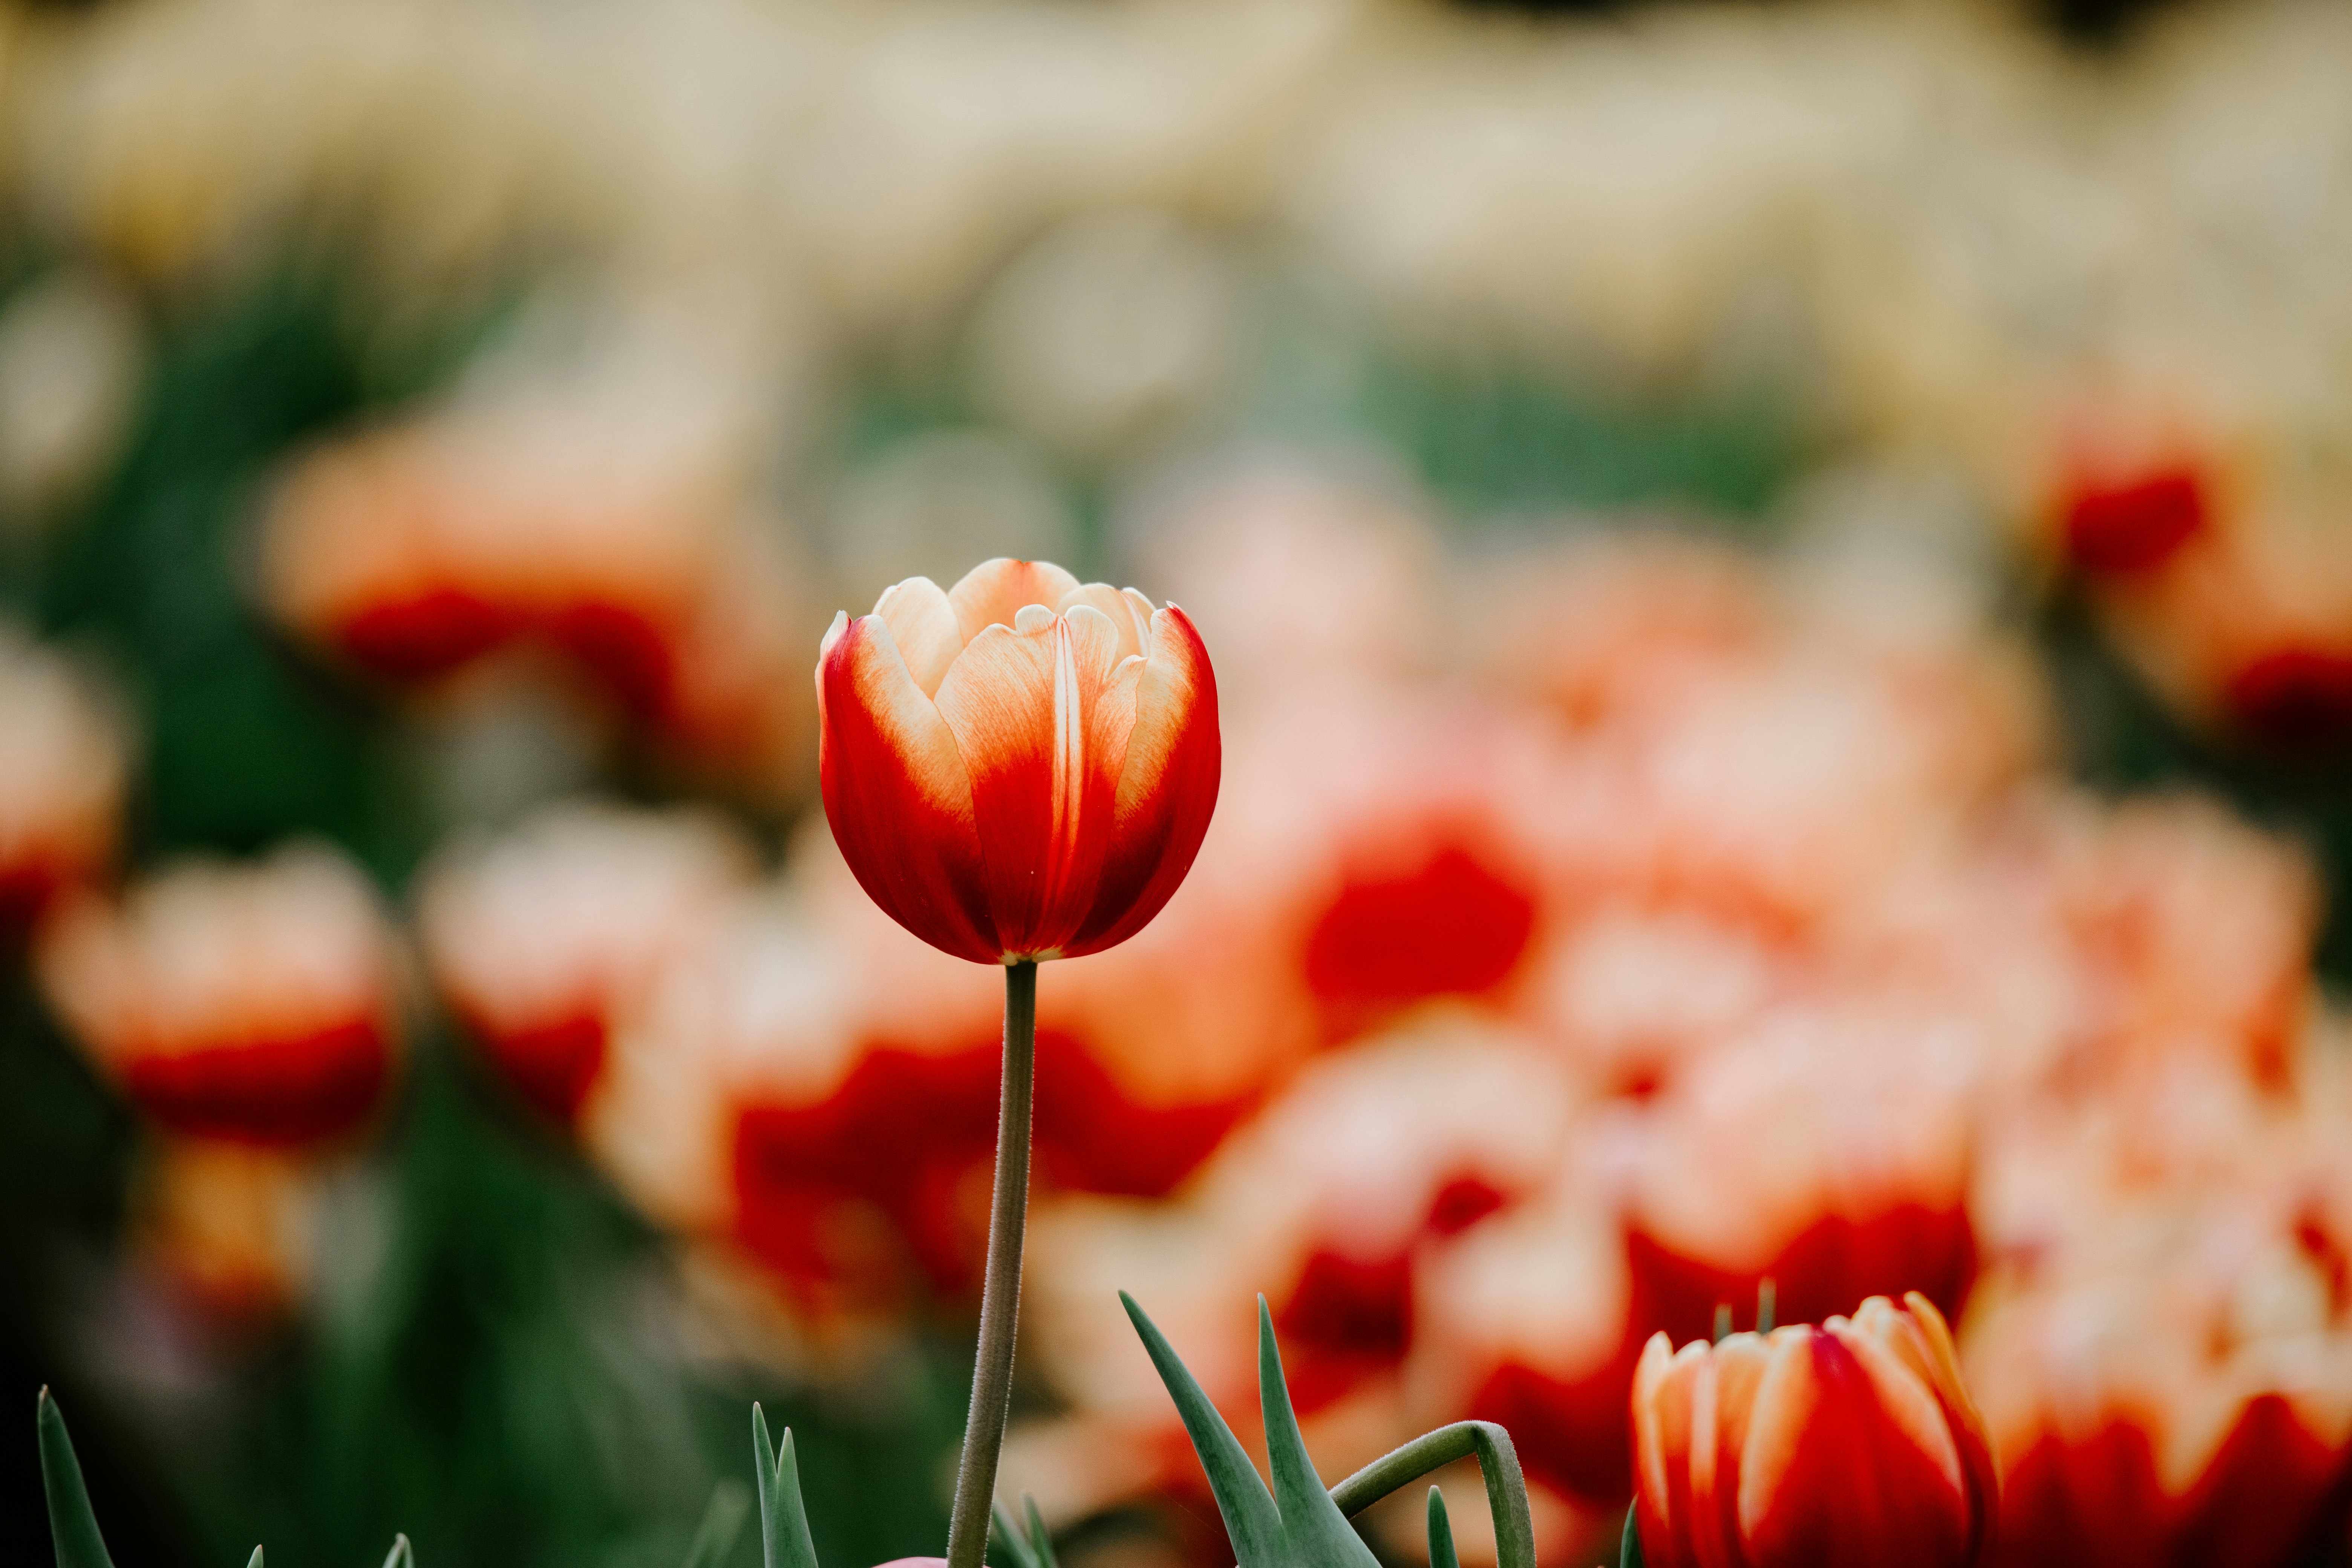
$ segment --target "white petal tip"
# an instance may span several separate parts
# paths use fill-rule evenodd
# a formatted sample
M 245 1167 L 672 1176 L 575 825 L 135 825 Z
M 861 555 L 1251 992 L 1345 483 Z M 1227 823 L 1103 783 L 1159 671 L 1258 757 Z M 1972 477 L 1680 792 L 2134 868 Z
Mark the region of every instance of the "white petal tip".
M 849 623 L 845 611 L 838 611 L 821 640 L 820 648 L 820 660 L 829 655 L 830 651 L 845 633 Z

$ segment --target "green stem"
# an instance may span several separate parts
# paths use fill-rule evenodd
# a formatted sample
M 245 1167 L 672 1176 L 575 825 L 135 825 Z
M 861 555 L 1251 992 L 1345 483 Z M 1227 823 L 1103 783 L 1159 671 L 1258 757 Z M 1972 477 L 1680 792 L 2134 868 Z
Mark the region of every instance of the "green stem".
M 1009 1408 L 1028 1191 L 1034 1068 L 1035 963 L 1007 964 L 1000 1126 L 972 1394 L 950 1512 L 947 1568 L 981 1568 L 986 1546 L 992 1498 Z
M 1448 1463 L 1475 1453 L 1479 1460 L 1496 1530 L 1498 1568 L 1536 1568 L 1534 1533 L 1524 1477 L 1507 1431 L 1491 1422 L 1465 1421 L 1444 1427 L 1409 1442 L 1330 1488 L 1330 1495 L 1342 1512 L 1351 1516 L 1408 1483 Z

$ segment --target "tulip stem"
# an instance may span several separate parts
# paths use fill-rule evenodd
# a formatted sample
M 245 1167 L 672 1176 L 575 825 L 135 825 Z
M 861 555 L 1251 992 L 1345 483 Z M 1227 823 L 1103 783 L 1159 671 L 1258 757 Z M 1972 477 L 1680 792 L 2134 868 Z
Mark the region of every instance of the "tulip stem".
M 994 1487 L 1009 1408 L 1028 1194 L 1034 1076 L 1035 962 L 1007 964 L 999 1135 L 972 1394 L 953 1496 L 946 1561 L 949 1568 L 981 1568 L 986 1547 Z

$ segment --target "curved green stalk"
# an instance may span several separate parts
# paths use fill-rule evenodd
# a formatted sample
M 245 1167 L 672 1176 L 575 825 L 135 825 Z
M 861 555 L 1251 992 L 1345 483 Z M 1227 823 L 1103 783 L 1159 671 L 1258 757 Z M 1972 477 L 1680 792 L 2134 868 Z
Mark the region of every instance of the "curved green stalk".
M 1331 1498 L 1343 1512 L 1351 1516 L 1410 1482 L 1446 1464 L 1475 1453 L 1478 1458 L 1496 1533 L 1497 1568 L 1537 1568 L 1534 1532 L 1524 1476 L 1507 1431 L 1492 1422 L 1465 1421 L 1443 1427 L 1407 1443 L 1330 1488 Z

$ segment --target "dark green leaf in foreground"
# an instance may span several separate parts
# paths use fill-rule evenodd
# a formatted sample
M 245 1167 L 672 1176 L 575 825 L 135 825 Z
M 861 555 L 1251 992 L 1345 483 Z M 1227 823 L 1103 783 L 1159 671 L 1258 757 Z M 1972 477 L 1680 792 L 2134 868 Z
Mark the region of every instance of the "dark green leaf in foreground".
M 1026 1521 L 1026 1534 L 1000 1503 L 993 1506 L 992 1511 L 996 1538 L 1013 1560 L 1014 1568 L 1058 1568 L 1049 1534 L 1033 1497 L 1024 1494 L 1024 1506 Z
M 1286 1391 L 1269 1313 L 1260 1298 L 1260 1394 L 1275 1488 L 1270 1495 L 1243 1448 L 1191 1373 L 1132 1298 L 1122 1292 L 1120 1298 L 1181 1415 L 1217 1501 L 1240 1568 L 1376 1568 L 1377 1561 L 1312 1469 Z
M 79 1465 L 58 1405 L 45 1386 L 37 1399 L 38 1439 L 45 1494 L 58 1568 L 112 1568 L 93 1513 Z
M 1428 1493 L 1428 1539 L 1430 1568 L 1459 1568 L 1459 1562 L 1442 1491 L 1439 1487 L 1433 1485 Z
M 1638 1524 L 1638 1502 L 1629 1508 L 1621 1541 L 1621 1555 L 1619 1568 L 1644 1568 L 1644 1558 Z

